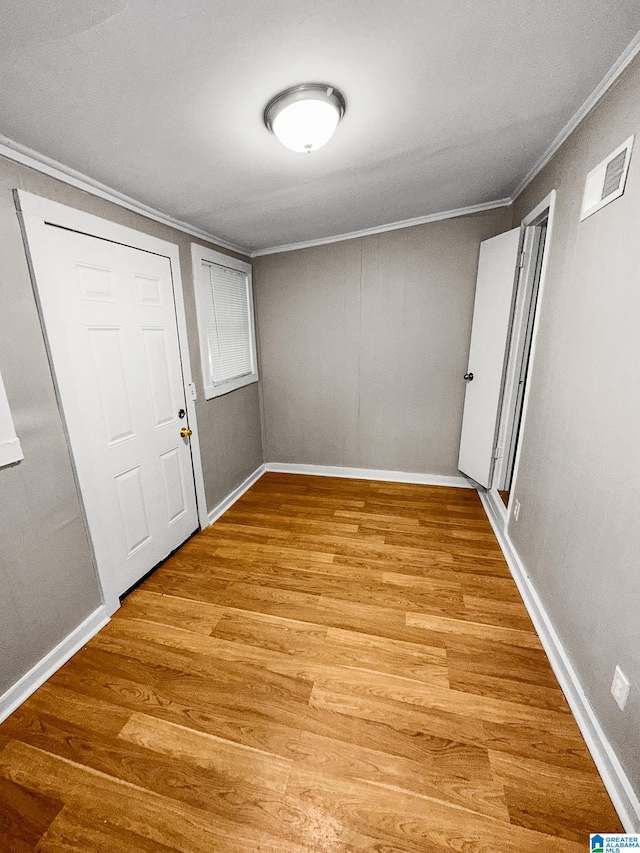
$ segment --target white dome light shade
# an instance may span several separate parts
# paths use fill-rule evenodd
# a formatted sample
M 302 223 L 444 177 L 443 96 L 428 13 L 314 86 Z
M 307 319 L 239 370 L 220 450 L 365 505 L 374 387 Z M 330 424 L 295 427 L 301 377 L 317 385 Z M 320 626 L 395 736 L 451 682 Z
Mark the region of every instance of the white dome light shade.
M 302 152 L 310 152 L 319 148 L 326 144 L 332 136 L 339 121 L 339 113 L 334 105 L 318 100 L 306 100 L 296 102 L 285 107 L 275 118 L 273 122 L 273 132 L 282 144 L 293 151 Z
M 310 153 L 325 145 L 331 138 L 345 110 L 345 103 L 343 95 L 333 87 L 323 84 L 303 84 L 281 93 L 271 100 L 265 109 L 264 120 L 266 125 L 286 147 L 294 151 Z

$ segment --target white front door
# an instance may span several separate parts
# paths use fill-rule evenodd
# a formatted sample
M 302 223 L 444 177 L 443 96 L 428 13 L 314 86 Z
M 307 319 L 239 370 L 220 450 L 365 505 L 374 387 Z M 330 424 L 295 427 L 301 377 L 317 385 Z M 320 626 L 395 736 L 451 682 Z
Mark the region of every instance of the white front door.
M 521 230 L 517 228 L 481 243 L 475 298 L 472 332 L 466 380 L 466 387 L 458 468 L 480 485 L 490 488 L 494 461 L 494 451 L 500 406 L 518 263 Z
M 181 437 L 180 430 L 188 427 L 170 260 L 164 256 L 46 224 L 42 229 L 43 241 L 32 255 L 38 294 L 59 393 L 92 542 L 101 577 L 107 577 L 111 596 L 125 592 L 196 530 L 198 519 L 189 437 Z

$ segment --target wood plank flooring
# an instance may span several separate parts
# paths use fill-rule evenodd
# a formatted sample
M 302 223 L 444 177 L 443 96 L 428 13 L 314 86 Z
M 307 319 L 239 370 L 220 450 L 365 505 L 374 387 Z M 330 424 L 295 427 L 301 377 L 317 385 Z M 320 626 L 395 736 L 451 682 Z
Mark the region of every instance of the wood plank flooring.
M 10 853 L 147 853 L 454 853 L 585 852 L 590 831 L 621 831 L 621 827 L 535 633 L 474 491 L 267 473 L 210 529 L 198 534 L 132 593 L 107 627 L 0 726 L 0 850 Z

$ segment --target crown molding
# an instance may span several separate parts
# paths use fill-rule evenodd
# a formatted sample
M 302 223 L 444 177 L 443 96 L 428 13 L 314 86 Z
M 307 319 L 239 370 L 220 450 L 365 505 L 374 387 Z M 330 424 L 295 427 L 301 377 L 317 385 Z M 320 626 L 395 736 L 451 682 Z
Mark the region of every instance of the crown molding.
M 563 128 L 541 157 L 508 197 L 484 203 L 399 221 L 370 228 L 313 240 L 250 251 L 247 247 L 236 245 L 146 205 L 46 156 L 0 134 L 0 156 L 20 163 L 101 198 L 190 235 L 203 239 L 218 246 L 253 258 L 323 245 L 439 221 L 512 205 L 518 197 L 537 175 L 548 163 L 569 136 L 609 90 L 640 51 L 640 33 L 639 31 L 604 77 Z
M 248 256 L 250 251 L 245 247 L 238 246 L 142 203 L 78 171 L 4 136 L 0 134 L 0 156 L 31 168 L 77 188 L 81 190 L 192 236 L 203 239 L 220 247 Z
M 81 190 L 185 233 L 205 240 L 218 246 L 244 255 L 250 258 L 351 239 L 358 237 L 390 231 L 506 206 L 512 203 L 511 197 L 499 200 L 401 221 L 340 235 L 299 243 L 251 251 L 246 247 L 236 245 L 144 204 L 94 179 L 39 152 L 0 134 L 0 156 L 31 168 Z
M 251 253 L 252 258 L 332 243 L 355 238 L 471 214 L 500 207 L 512 205 L 518 197 L 550 160 L 569 136 L 615 83 L 635 57 L 640 53 L 640 31 L 633 39 L 596 87 L 574 114 L 534 166 L 516 187 L 509 197 L 486 203 L 396 222 L 385 225 L 320 239 L 257 250 Z
M 251 253 L 252 258 L 278 253 L 288 252 L 306 248 L 344 241 L 361 237 L 379 234 L 414 226 L 472 214 L 508 206 L 513 202 L 510 197 L 484 203 L 409 219 L 333 236 L 318 239 L 257 250 Z
M 634 38 L 600 82 L 567 123 L 550 145 L 542 156 L 513 191 L 510 202 L 513 203 L 535 177 L 547 164 L 570 135 L 597 104 L 618 79 L 627 67 L 640 51 L 640 31 Z

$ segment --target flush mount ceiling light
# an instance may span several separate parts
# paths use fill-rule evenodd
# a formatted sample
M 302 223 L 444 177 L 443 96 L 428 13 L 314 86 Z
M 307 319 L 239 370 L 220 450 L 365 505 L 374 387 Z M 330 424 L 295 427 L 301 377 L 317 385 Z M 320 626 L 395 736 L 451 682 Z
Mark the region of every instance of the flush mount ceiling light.
M 265 125 L 279 140 L 282 144 L 294 151 L 310 153 L 325 145 L 331 138 L 346 109 L 346 102 L 341 92 L 331 85 L 315 83 L 308 83 L 292 87 L 276 95 L 266 106 L 263 115 Z

